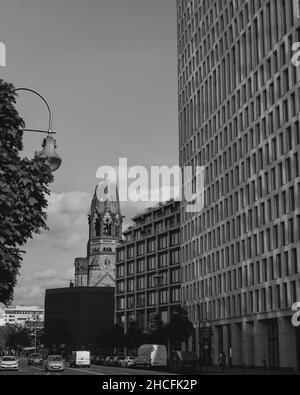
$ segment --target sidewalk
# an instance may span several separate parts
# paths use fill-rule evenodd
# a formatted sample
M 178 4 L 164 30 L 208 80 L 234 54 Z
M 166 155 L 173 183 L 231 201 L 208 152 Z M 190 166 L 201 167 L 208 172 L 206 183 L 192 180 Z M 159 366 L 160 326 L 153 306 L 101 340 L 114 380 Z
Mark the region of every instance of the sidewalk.
M 239 368 L 226 368 L 224 373 L 223 374 L 222 369 L 215 367 L 203 367 L 201 371 L 200 370 L 199 375 L 258 375 L 262 376 L 263 375 L 267 375 L 271 376 L 276 375 L 276 376 L 280 375 L 284 376 L 289 375 L 300 375 L 300 373 L 290 370 L 283 370 L 285 369 L 279 370 L 274 370 L 266 369 L 268 370 L 245 368 L 247 369 Z

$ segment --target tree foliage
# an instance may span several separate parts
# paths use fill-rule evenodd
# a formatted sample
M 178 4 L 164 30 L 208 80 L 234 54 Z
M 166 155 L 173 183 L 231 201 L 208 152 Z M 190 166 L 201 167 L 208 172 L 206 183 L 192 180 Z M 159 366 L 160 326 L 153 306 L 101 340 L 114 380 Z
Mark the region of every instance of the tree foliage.
M 114 348 L 120 348 L 124 346 L 124 331 L 123 327 L 117 324 L 115 324 L 109 329 L 103 329 L 97 339 L 97 345 L 102 351 L 106 351 L 110 350 Z
M 166 329 L 170 340 L 172 345 L 177 345 L 185 341 L 192 335 L 193 331 L 193 323 L 189 320 L 187 311 L 181 307 L 177 307 L 173 314 L 173 316 Z
M 124 344 L 124 331 L 123 327 L 117 324 L 114 324 L 111 329 L 110 334 L 110 343 L 113 347 L 118 348 L 122 347 Z
M 138 323 L 135 321 L 130 321 L 128 327 L 127 332 L 124 339 L 125 346 L 130 350 L 132 351 L 137 349 L 144 341 L 143 331 L 142 329 L 138 327 Z
M 9 327 L 7 326 L 1 326 L 0 329 L 0 356 L 1 354 L 1 350 L 3 350 L 5 348 L 6 344 L 9 334 Z
M 166 325 L 161 321 L 160 315 L 154 314 L 146 327 L 143 331 L 144 339 L 144 343 L 155 344 L 167 344 L 167 340 L 168 336 L 167 329 Z
M 31 346 L 32 340 L 30 334 L 30 330 L 27 328 L 21 326 L 11 325 L 13 326 L 8 326 L 8 333 L 6 342 L 5 346 L 16 350 L 23 347 Z
M 39 158 L 29 159 L 20 157 L 20 152 L 23 147 L 23 134 L 24 122 L 19 116 L 15 108 L 16 93 L 13 85 L 0 80 L 0 302 L 7 304 L 11 302 L 19 271 L 21 265 L 23 252 L 20 248 L 32 237 L 34 233 L 39 233 L 41 229 L 46 228 L 46 215 L 48 188 L 53 179 L 47 160 Z
M 51 321 L 46 324 L 44 335 L 42 340 L 44 341 L 45 345 L 49 347 L 50 349 L 53 345 L 59 347 L 62 343 L 68 346 L 73 343 L 71 342 L 73 341 L 71 333 L 67 322 L 66 322 L 62 319 L 59 318 Z

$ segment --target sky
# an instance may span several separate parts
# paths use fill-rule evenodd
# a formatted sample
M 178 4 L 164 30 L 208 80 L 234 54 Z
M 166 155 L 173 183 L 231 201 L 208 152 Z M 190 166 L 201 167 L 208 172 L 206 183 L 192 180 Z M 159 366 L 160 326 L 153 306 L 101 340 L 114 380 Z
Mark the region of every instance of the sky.
M 88 232 L 87 217 L 93 192 L 97 183 L 96 172 L 99 166 L 106 165 L 116 166 L 120 158 L 128 158 L 128 166 L 139 165 L 147 166 L 160 165 L 178 165 L 177 78 L 176 43 L 176 0 L 48 0 L 0 0 L 0 41 L 5 44 L 7 53 L 6 68 L 0 67 L 0 77 L 16 86 L 33 88 L 45 95 L 53 110 L 58 152 L 63 160 L 62 166 L 56 173 L 49 200 L 48 217 L 49 231 L 37 236 L 25 246 L 26 252 L 15 292 L 14 304 L 43 305 L 45 289 L 68 286 L 73 277 L 73 265 L 75 257 L 85 256 Z M 16 107 L 29 128 L 46 129 L 48 124 L 47 110 L 39 98 L 26 92 L 20 92 Z M 40 149 L 42 135 L 26 133 L 24 137 L 24 156 L 32 157 L 35 151 Z M 150 205 L 143 203 L 122 203 L 122 213 L 126 216 L 125 227 L 136 212 Z

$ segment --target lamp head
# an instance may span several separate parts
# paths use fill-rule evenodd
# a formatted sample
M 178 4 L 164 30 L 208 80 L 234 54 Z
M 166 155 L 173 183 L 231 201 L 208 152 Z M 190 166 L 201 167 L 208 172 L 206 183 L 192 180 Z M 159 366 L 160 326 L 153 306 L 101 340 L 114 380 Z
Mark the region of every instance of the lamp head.
M 42 146 L 43 150 L 39 152 L 36 152 L 35 155 L 36 157 L 47 158 L 49 162 L 51 172 L 55 172 L 60 166 L 62 162 L 62 160 L 56 151 L 56 141 L 52 136 L 50 132 L 47 137 L 43 140 Z

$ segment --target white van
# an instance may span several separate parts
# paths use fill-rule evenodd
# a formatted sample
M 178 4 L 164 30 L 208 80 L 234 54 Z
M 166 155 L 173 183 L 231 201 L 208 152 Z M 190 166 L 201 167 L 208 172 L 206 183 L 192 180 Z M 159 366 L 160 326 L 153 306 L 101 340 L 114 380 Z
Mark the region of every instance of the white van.
M 135 359 L 135 365 L 138 367 L 167 367 L 168 363 L 167 356 L 167 350 L 165 345 L 152 345 L 146 344 L 141 346 L 140 346 L 138 350 L 138 355 Z
M 90 356 L 90 351 L 73 351 L 71 357 L 70 361 L 70 365 L 71 369 L 73 366 L 74 368 L 79 367 L 85 367 L 90 368 L 91 361 Z

